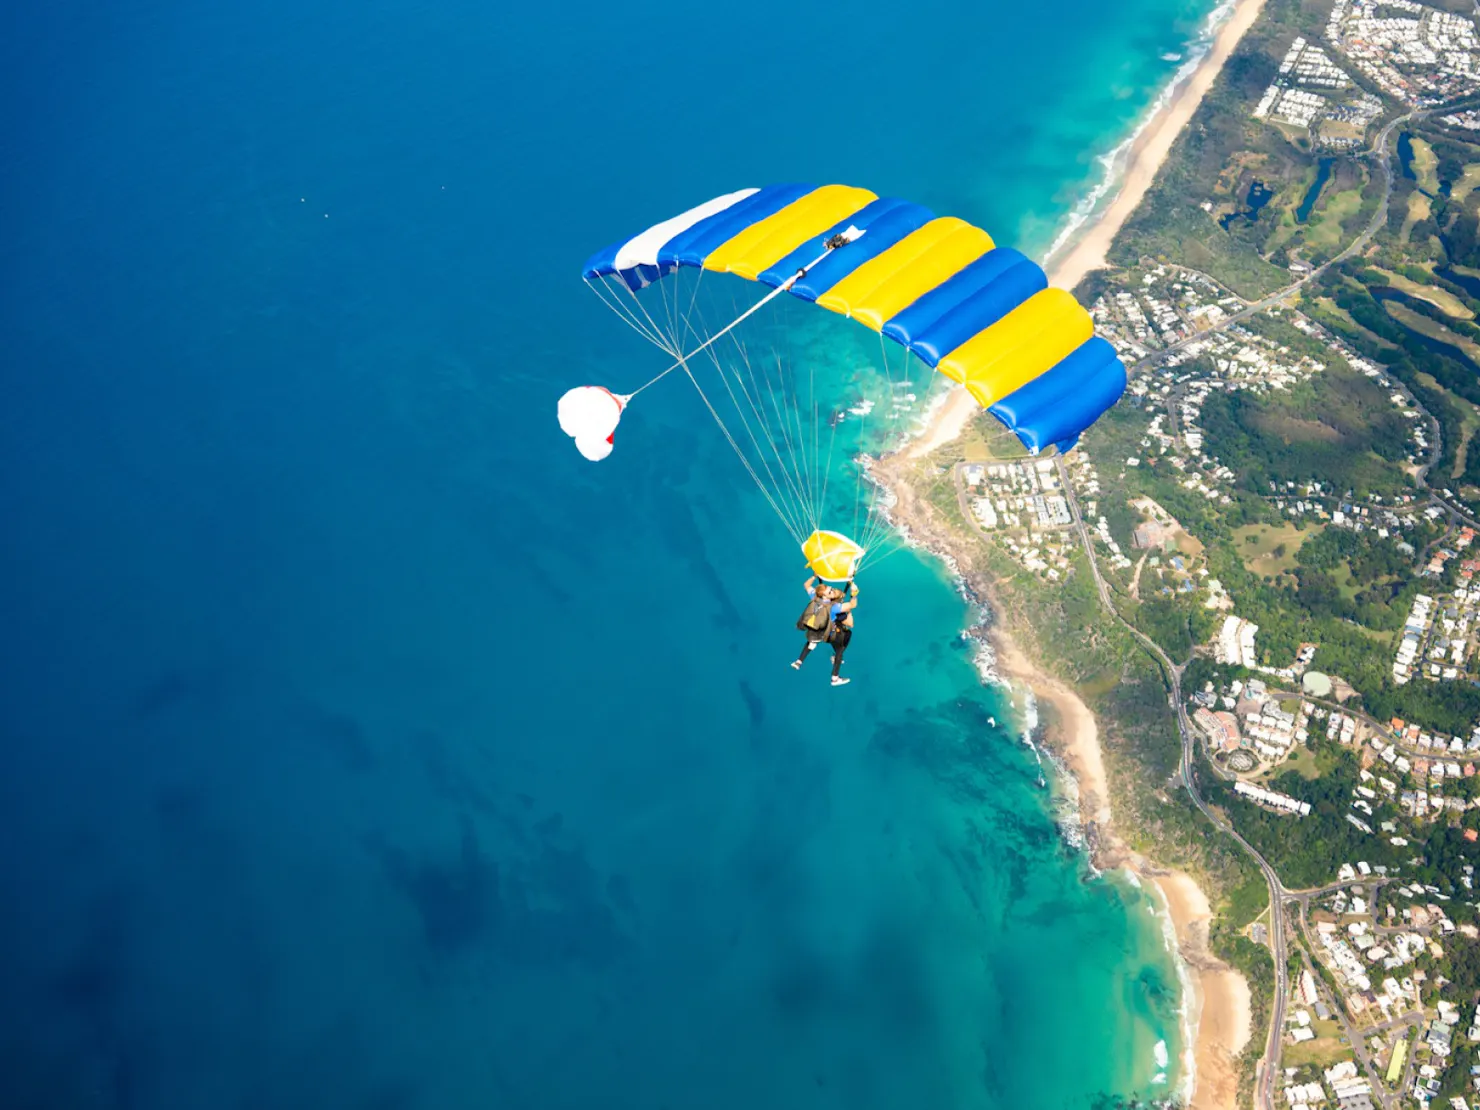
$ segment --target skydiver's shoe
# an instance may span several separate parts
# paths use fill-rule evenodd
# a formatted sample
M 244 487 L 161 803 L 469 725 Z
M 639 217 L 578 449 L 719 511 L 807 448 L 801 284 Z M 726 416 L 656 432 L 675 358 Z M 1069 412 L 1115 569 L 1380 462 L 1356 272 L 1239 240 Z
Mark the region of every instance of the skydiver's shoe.
M 848 684 L 852 679 L 838 676 L 833 676 L 831 679 L 831 685 L 838 686 Z
M 793 660 L 790 665 L 794 670 L 800 670 L 802 664 L 800 660 Z

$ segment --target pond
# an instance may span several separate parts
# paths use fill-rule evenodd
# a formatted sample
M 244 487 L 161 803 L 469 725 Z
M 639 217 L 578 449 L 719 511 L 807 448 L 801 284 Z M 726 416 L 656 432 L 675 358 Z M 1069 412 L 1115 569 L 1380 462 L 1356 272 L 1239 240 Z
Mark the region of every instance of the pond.
M 1469 294 L 1474 297 L 1480 298 L 1480 278 L 1460 273 L 1448 267 L 1437 267 L 1434 272 L 1439 276 L 1452 283 L 1462 288 Z
M 1323 188 L 1331 176 L 1331 171 L 1334 159 L 1330 158 L 1323 158 L 1319 160 L 1317 176 L 1297 208 L 1295 214 L 1298 221 L 1303 223 L 1307 220 Z
M 1397 146 L 1402 175 L 1410 180 L 1416 180 L 1416 176 L 1412 170 L 1413 150 L 1411 133 L 1405 131 L 1400 134 Z
M 1460 348 L 1425 334 L 1410 327 L 1394 317 L 1390 317 L 1394 323 L 1400 326 L 1409 335 L 1415 338 L 1426 348 L 1434 353 L 1447 357 L 1472 370 L 1476 369 L 1475 364 Z M 1396 289 L 1388 286 L 1368 286 L 1368 292 L 1377 301 L 1391 301 L 1402 304 L 1421 315 L 1425 314 L 1419 302 Z
M 1252 223 L 1257 220 L 1259 213 L 1275 195 L 1275 191 L 1260 181 L 1254 180 L 1250 186 L 1245 199 L 1246 208 L 1226 214 L 1219 219 L 1219 224 L 1227 231 L 1236 220 L 1245 219 Z

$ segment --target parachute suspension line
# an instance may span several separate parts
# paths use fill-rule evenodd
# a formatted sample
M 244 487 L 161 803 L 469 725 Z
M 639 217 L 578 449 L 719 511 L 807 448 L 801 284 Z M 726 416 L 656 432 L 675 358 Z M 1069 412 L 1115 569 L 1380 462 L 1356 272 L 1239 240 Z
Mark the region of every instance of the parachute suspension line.
M 793 504 L 786 496 L 786 484 L 778 479 L 759 441 L 763 436 L 777 460 L 777 468 L 785 475 L 784 462 L 763 416 L 757 409 L 753 399 L 746 392 L 739 374 L 735 371 L 735 383 L 731 383 L 718 347 L 704 343 L 694 353 L 703 352 L 713 364 L 756 455 L 754 463 L 726 424 L 695 376 L 692 366 L 684 365 L 686 373 L 747 470 L 799 544 L 805 512 L 803 500 L 798 492 L 792 492 Z M 679 310 L 677 294 L 671 310 L 677 317 L 670 322 L 676 350 L 682 351 L 685 336 L 699 333 L 689 315 Z M 743 360 L 749 363 L 748 355 L 738 335 L 730 335 L 730 340 Z M 739 386 L 751 410 L 754 420 L 748 418 L 735 392 L 735 384 Z M 769 482 L 763 481 L 757 470 L 757 463 Z
M 805 504 L 798 487 L 792 480 L 768 422 L 756 402 L 759 390 L 745 345 L 738 335 L 730 335 L 730 339 L 751 377 L 755 392 L 747 391 L 738 370 L 732 370 L 736 380 L 733 386 L 726 372 L 725 360 L 721 359 L 718 348 L 710 347 L 705 351 L 726 390 L 749 439 L 756 451 L 758 463 L 772 483 L 771 493 L 790 510 L 788 514 L 794 529 L 799 530 L 805 515 Z M 670 310 L 677 318 L 672 321 L 675 345 L 682 350 L 683 339 L 679 332 L 680 321 L 684 335 L 697 333 L 690 315 L 699 315 L 691 301 L 691 313 L 684 313 L 678 306 L 679 298 L 676 294 Z M 776 458 L 776 468 L 787 481 L 779 481 L 758 441 L 757 428 Z M 754 420 L 749 419 L 735 394 L 737 384 L 750 409 Z M 788 503 L 786 492 L 789 484 L 794 504 Z M 689 375 L 698 389 L 699 385 L 690 368 Z M 710 406 L 718 421 L 719 413 Z
M 621 294 L 607 288 L 606 277 L 601 277 L 599 286 L 588 279 L 586 283 L 596 294 L 600 300 L 631 328 L 648 341 L 671 355 L 675 353 L 655 325 L 651 328 L 645 326 L 635 313 L 624 305 L 621 300 Z M 631 299 L 636 303 L 636 297 L 634 292 Z
M 819 516 L 826 511 L 826 496 L 833 453 L 833 446 L 836 438 L 837 424 L 832 422 L 826 460 L 822 472 L 822 485 L 818 503 Z
M 667 288 L 660 281 L 659 286 L 659 300 L 664 306 L 666 319 L 669 326 L 665 329 L 655 320 L 649 312 L 646 304 L 637 297 L 636 291 L 631 291 L 632 300 L 642 312 L 643 316 L 655 331 L 668 337 L 670 342 L 663 348 L 674 357 L 681 357 L 682 345 L 674 324 L 673 312 L 667 311 L 666 298 Z
M 776 383 L 766 374 L 766 379 L 772 407 L 778 426 L 782 431 L 791 463 L 794 480 L 794 486 L 800 499 L 804 483 L 802 467 L 797 455 L 796 445 L 791 434 L 794 419 L 786 413 L 776 396 Z M 783 394 L 785 393 L 785 369 L 779 352 L 775 352 L 777 375 Z
M 829 246 L 813 260 L 804 266 L 794 275 L 773 290 L 693 351 L 686 356 L 675 353 L 676 362 L 669 366 L 629 394 L 628 398 L 633 398 L 674 370 L 682 367 L 688 372 L 686 363 L 688 359 L 713 345 L 716 341 L 726 335 L 746 319 L 781 294 L 789 291 L 799 278 L 829 255 L 834 248 Z
M 880 548 L 892 533 L 897 537 L 893 526 L 878 509 L 878 500 L 882 484 L 877 476 L 870 473 L 871 490 L 866 517 L 866 535 L 861 544 L 866 550 L 860 566 L 874 566 L 898 550 L 902 544 L 896 542 L 893 547 L 881 553 Z M 882 363 L 891 400 L 894 393 L 894 381 L 890 364 L 888 346 L 881 332 L 880 337 Z M 860 455 L 863 456 L 863 427 L 860 431 Z M 860 465 L 857 478 L 861 485 L 864 467 Z M 904 364 L 908 366 L 909 355 L 906 351 Z
M 748 418 L 735 392 L 735 385 L 739 386 L 742 395 L 745 396 L 760 427 L 760 434 L 766 438 L 768 444 L 780 464 L 780 453 L 755 408 L 737 374 L 734 386 L 730 381 L 716 352 L 711 348 L 708 353 L 728 394 L 743 427 L 755 450 L 760 463 L 778 496 L 785 487 L 776 477 L 757 437 L 756 429 Z M 793 531 L 799 531 L 799 527 L 793 519 Z M 686 367 L 686 371 L 694 381 L 692 371 Z M 696 380 L 694 384 L 698 389 L 698 384 Z
M 793 460 L 794 455 L 784 423 L 778 418 L 775 428 L 771 424 L 763 404 L 757 405 L 757 400 L 764 401 L 753 363 L 746 346 L 739 336 L 731 336 L 740 359 L 750 380 L 749 390 L 740 378 L 739 372 L 735 371 L 736 380 L 747 400 L 776 458 L 777 468 L 785 478 L 797 502 L 801 517 L 805 519 L 807 515 L 807 504 L 802 492 L 803 484 L 800 479 L 800 473 L 787 468 L 787 459 L 776 439 L 779 434 Z M 764 373 L 760 376 L 766 380 L 772 403 L 772 411 L 776 409 L 774 391 L 769 380 Z M 720 361 L 715 358 L 717 367 Z
M 782 361 L 778 352 L 777 360 L 778 372 L 783 397 L 789 395 L 795 399 L 795 403 L 789 406 L 783 406 L 782 412 L 788 428 L 788 441 L 794 444 L 793 450 L 800 487 L 811 490 L 811 473 L 806 464 L 807 441 L 801 418 L 801 399 L 796 387 L 795 369 Z M 808 513 L 815 525 L 817 518 L 816 506 L 810 501 L 810 491 L 805 499 L 808 506 Z
M 865 448 L 864 437 L 868 414 L 867 409 L 860 418 L 860 424 L 857 463 L 855 481 L 854 516 L 852 531 L 850 535 L 857 537 L 859 512 L 861 505 L 861 485 L 864 468 Z
M 876 475 L 871 475 L 871 490 L 867 518 L 870 526 L 868 547 L 872 550 L 892 531 L 892 526 L 878 511 L 878 501 L 881 485 Z M 881 357 L 892 406 L 894 400 L 895 384 L 890 363 L 889 348 L 881 331 L 880 335 Z M 909 364 L 909 353 L 906 349 L 904 358 L 906 368 Z M 860 479 L 863 472 L 860 468 Z
M 804 539 L 794 522 L 782 508 L 756 473 L 749 460 L 724 423 L 684 360 L 681 365 L 727 440 L 763 495 L 796 543 L 800 545 Z

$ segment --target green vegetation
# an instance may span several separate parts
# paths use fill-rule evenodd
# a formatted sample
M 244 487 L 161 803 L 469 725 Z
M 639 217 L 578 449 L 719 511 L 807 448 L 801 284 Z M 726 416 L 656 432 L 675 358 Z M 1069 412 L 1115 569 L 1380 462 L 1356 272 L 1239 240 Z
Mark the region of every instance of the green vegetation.
M 1207 438 L 1217 445 L 1218 458 L 1237 474 L 1240 487 L 1254 494 L 1268 494 L 1273 483 L 1323 481 L 1363 498 L 1370 492 L 1392 493 L 1411 484 L 1399 465 L 1405 456 L 1409 429 L 1380 388 L 1368 379 L 1343 368 L 1334 368 L 1287 392 L 1258 396 L 1243 392 L 1210 394 L 1202 411 L 1202 425 Z
M 1250 573 L 1263 577 L 1279 575 L 1294 569 L 1300 548 L 1308 539 L 1318 534 L 1323 526 L 1318 525 L 1312 529 L 1302 529 L 1291 523 L 1281 523 L 1277 525 L 1261 524 L 1246 525 L 1232 530 L 1232 538 L 1241 560 Z
M 1341 159 L 1307 224 L 1298 223 L 1293 213 L 1315 176 L 1314 158 L 1273 129 L 1251 123 L 1249 110 L 1272 79 L 1289 44 L 1289 27 L 1309 25 L 1311 34 L 1319 30 L 1320 17 L 1296 0 L 1269 0 L 1264 18 L 1244 37 L 1199 108 L 1192 125 L 1183 130 L 1143 201 L 1115 241 L 1109 259 L 1127 268 L 1143 258 L 1176 261 L 1206 273 L 1245 297 L 1259 297 L 1291 283 L 1283 264 L 1293 252 L 1318 261 L 1336 250 L 1343 228 L 1352 226 L 1360 212 L 1375 202 L 1359 162 Z M 1276 193 L 1255 219 L 1233 218 L 1224 229 L 1216 217 L 1244 210 L 1250 185 L 1257 179 Z M 1211 214 L 1200 206 L 1205 199 L 1214 205 Z
M 1480 345 L 1456 333 L 1449 328 L 1400 302 L 1386 300 L 1383 304 L 1384 310 L 1402 325 L 1420 334 L 1459 349 L 1473 362 L 1480 366 Z
M 1339 1023 L 1333 1020 L 1327 1021 L 1313 1020 L 1310 1027 L 1316 1035 L 1313 1040 L 1288 1046 L 1282 1054 L 1282 1065 L 1296 1067 L 1307 1065 L 1323 1070 L 1351 1056 L 1350 1046 L 1346 1044 Z
M 1106 612 L 1081 555 L 1059 585 L 1026 574 L 1000 550 L 991 554 L 1007 622 L 1085 698 L 1101 724 L 1119 826 L 1132 848 L 1211 878 L 1220 911 L 1210 933 L 1213 951 L 1249 977 L 1259 1024 L 1266 1023 L 1275 972 L 1268 953 L 1239 932 L 1268 908 L 1263 878 L 1227 838 L 1212 833 L 1175 784 L 1181 745 L 1165 700 L 1170 679 L 1117 616 L 1185 669 L 1183 693 L 1251 674 L 1207 659 L 1207 642 L 1225 613 L 1206 607 L 1203 581 L 1218 579 L 1239 615 L 1257 624 L 1260 667 L 1288 667 L 1301 644 L 1317 644 L 1313 667 L 1346 680 L 1358 692 L 1347 707 L 1462 736 L 1480 719 L 1480 686 L 1459 682 L 1394 684 L 1393 653 L 1417 592 L 1440 594 L 1453 584 L 1459 559 L 1435 582 L 1417 570 L 1448 533 L 1422 516 L 1431 486 L 1480 501 L 1480 146 L 1426 119 L 1408 121 L 1414 180 L 1394 174 L 1384 222 L 1373 224 L 1385 177 L 1374 158 L 1312 152 L 1306 129 L 1255 122 L 1249 112 L 1276 74 L 1294 33 L 1320 38 L 1330 6 L 1310 0 L 1268 0 L 1110 251 L 1111 268 L 1080 283 L 1082 298 L 1136 288 L 1152 263 L 1198 270 L 1247 300 L 1262 299 L 1345 250 L 1371 225 L 1371 241 L 1300 288 L 1300 309 L 1374 364 L 1361 373 L 1276 308 L 1239 322 L 1294 359 L 1314 358 L 1323 369 L 1288 390 L 1228 387 L 1198 392 L 1205 459 L 1180 440 L 1186 378 L 1219 376 L 1207 361 L 1165 361 L 1095 427 L 1086 444 L 1100 479 L 1094 509 L 1132 564 L 1099 563 L 1115 614 Z M 1269 787 L 1311 803 L 1311 814 L 1297 819 L 1250 804 L 1204 761 L 1194 766 L 1195 785 L 1294 889 L 1330 882 L 1340 863 L 1362 859 L 1457 895 L 1446 909 L 1459 921 L 1475 913 L 1458 889 L 1462 866 L 1476 856 L 1451 810 L 1429 825 L 1379 795 L 1368 823 L 1394 822 L 1409 844 L 1362 831 L 1348 820 L 1359 756 L 1313 729 L 1309 743 L 1262 778 Z M 1130 548 L 1141 497 L 1154 499 L 1201 549 L 1181 576 Z M 1480 945 L 1456 939 L 1419 965 L 1451 980 L 1465 999 L 1480 995 Z M 1307 1079 L 1350 1052 L 1337 1022 L 1317 1023 L 1315 1040 L 1285 1050 L 1283 1063 Z M 1480 779 L 1445 780 L 1446 797 L 1480 792 Z M 1246 1089 L 1262 1040 L 1258 1032 L 1241 1062 Z M 1295 214 L 1318 178 L 1325 182 L 1305 220 Z M 1467 1079 L 1468 1057 L 1445 1074 L 1446 1089 Z M 1257 214 L 1248 201 L 1255 183 L 1273 194 Z M 953 499 L 932 491 L 929 502 L 959 516 Z M 1438 0 L 1450 10 L 1470 12 L 1470 0 Z M 1163 414 L 1160 436 L 1147 435 L 1152 413 Z M 1172 292 L 1179 311 L 1197 297 Z M 1325 523 L 1339 506 L 1348 520 Z
M 1440 186 L 1436 171 L 1439 163 L 1439 159 L 1432 146 L 1422 138 L 1410 136 L 1412 153 L 1411 168 L 1417 181 L 1418 188 L 1432 196 L 1438 193 Z
M 1374 267 L 1376 271 L 1384 276 L 1393 287 L 1417 299 L 1428 302 L 1448 316 L 1468 320 L 1475 318 L 1475 312 L 1465 305 L 1462 299 L 1446 289 L 1434 284 L 1432 280 L 1418 281 L 1408 276 Z
M 1462 459 L 1458 448 L 1467 441 L 1465 427 L 1468 416 L 1462 405 L 1480 403 L 1480 380 L 1473 366 L 1454 349 L 1452 356 L 1431 348 L 1421 334 L 1401 325 L 1368 291 L 1368 285 L 1382 284 L 1387 280 L 1373 271 L 1361 271 L 1362 281 L 1353 280 L 1346 265 L 1323 276 L 1320 287 L 1362 330 L 1353 332 L 1331 317 L 1323 321 L 1372 361 L 1382 364 L 1409 388 L 1419 402 L 1439 422 L 1441 451 L 1436 472 L 1450 475 L 1463 496 L 1463 485 L 1480 486 L 1480 453 L 1468 450 Z M 1370 341 L 1373 334 L 1393 347 L 1382 347 Z M 1423 315 L 1414 307 L 1414 315 Z
M 1352 790 L 1357 783 L 1356 759 L 1350 753 L 1323 742 L 1322 746 L 1337 749 L 1331 770 L 1318 779 L 1310 781 L 1289 773 L 1274 780 L 1273 788 L 1311 804 L 1311 814 L 1298 818 L 1269 812 L 1236 795 L 1229 784 L 1211 774 L 1199 774 L 1199 784 L 1208 801 L 1225 809 L 1239 830 L 1274 867 L 1285 884 L 1292 889 L 1317 886 L 1332 881 L 1339 862 L 1361 858 L 1375 864 L 1398 864 L 1400 852 L 1385 841 L 1365 834 L 1346 821 Z M 1297 820 L 1299 835 L 1292 835 Z
M 1321 258 L 1332 256 L 1355 235 L 1359 227 L 1356 217 L 1363 212 L 1363 187 L 1330 192 L 1311 219 L 1311 226 L 1306 241 L 1312 255 Z
M 1480 183 L 1480 163 L 1471 163 L 1464 166 L 1461 178 L 1453 184 L 1450 193 L 1451 200 L 1462 202 Z

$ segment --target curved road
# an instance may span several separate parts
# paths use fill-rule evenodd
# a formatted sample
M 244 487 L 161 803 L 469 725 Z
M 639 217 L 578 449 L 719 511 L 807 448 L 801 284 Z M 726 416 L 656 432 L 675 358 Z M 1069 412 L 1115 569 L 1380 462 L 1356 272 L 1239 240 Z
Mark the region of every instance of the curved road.
M 1339 264 L 1366 246 L 1377 231 L 1386 223 L 1393 179 L 1387 144 L 1391 131 L 1411 118 L 1426 116 L 1427 112 L 1413 111 L 1391 120 L 1380 132 L 1372 149 L 1365 157 L 1375 156 L 1383 176 L 1383 193 L 1375 212 L 1365 229 L 1343 250 L 1296 282 L 1245 307 L 1204 330 L 1172 344 L 1145 357 L 1132 368 L 1132 372 L 1148 369 L 1172 354 L 1204 339 L 1211 333 L 1222 330 L 1280 303 L 1320 276 L 1331 267 Z
M 1108 587 L 1100 573 L 1090 537 L 1063 462 L 1060 456 L 1056 461 L 1060 483 L 1070 508 L 1072 519 L 1086 553 L 1102 605 L 1158 662 L 1165 673 L 1170 690 L 1170 701 L 1175 711 L 1181 745 L 1178 778 L 1196 807 L 1215 827 L 1233 838 L 1258 865 L 1268 886 L 1270 899 L 1270 942 L 1273 956 L 1276 985 L 1265 1052 L 1256 1076 L 1256 1092 L 1265 1110 L 1274 1110 L 1274 1079 L 1277 1074 L 1281 1034 L 1288 988 L 1288 958 L 1284 916 L 1286 891 L 1270 863 L 1225 820 L 1208 806 L 1197 788 L 1194 771 L 1196 735 L 1186 712 L 1180 684 L 1185 665 L 1173 664 L 1162 648 L 1121 616 L 1115 606 Z
M 1196 735 L 1186 712 L 1180 684 L 1185 665 L 1174 664 L 1160 647 L 1122 617 L 1100 572 L 1089 533 L 1061 456 L 1056 458 L 1059 480 L 1088 561 L 1102 605 L 1156 659 L 1165 674 L 1179 732 L 1181 752 L 1177 777 L 1200 812 L 1220 831 L 1234 839 L 1257 864 L 1268 886 L 1270 901 L 1270 939 L 1276 984 L 1265 1050 L 1256 1073 L 1256 1095 L 1263 1110 L 1275 1110 L 1274 1095 L 1286 1001 L 1289 995 L 1286 902 L 1292 899 L 1303 907 L 1309 898 L 1347 885 L 1341 883 L 1308 891 L 1287 891 L 1270 863 L 1221 816 L 1211 809 L 1199 792 L 1195 777 Z M 1285 300 L 1328 270 L 1363 249 L 1387 219 L 1393 179 L 1387 144 L 1393 129 L 1424 112 L 1409 112 L 1390 121 L 1380 132 L 1368 157 L 1375 155 L 1383 176 L 1383 193 L 1374 215 L 1361 233 L 1341 252 L 1292 285 L 1247 306 L 1206 330 L 1171 345 L 1141 360 L 1131 372 L 1147 369 L 1177 351 Z M 959 505 L 967 521 L 973 521 L 958 468 L 953 472 Z
M 1178 777 L 1196 807 L 1217 829 L 1233 838 L 1257 864 L 1266 881 L 1270 898 L 1270 939 L 1276 982 L 1265 1051 L 1256 1072 L 1256 1097 L 1264 1110 L 1275 1110 L 1274 1093 L 1280 1055 L 1282 1029 L 1288 992 L 1288 939 L 1286 933 L 1286 899 L 1295 893 L 1303 905 L 1306 896 L 1285 890 L 1272 865 L 1226 821 L 1209 807 L 1197 788 L 1195 773 L 1196 738 L 1186 712 L 1180 684 L 1184 667 L 1174 664 L 1162 649 L 1121 617 L 1100 573 L 1088 529 L 1083 519 L 1061 457 L 1058 461 L 1059 479 L 1091 568 L 1102 605 L 1155 657 L 1166 675 L 1182 746 Z M 1366 227 L 1346 248 L 1296 282 L 1236 312 L 1210 328 L 1150 355 L 1133 368 L 1137 371 L 1147 369 L 1173 353 L 1279 303 L 1362 249 L 1386 222 L 1394 178 L 1387 146 L 1392 131 L 1411 118 L 1424 116 L 1425 112 L 1408 112 L 1384 125 L 1367 157 L 1375 156 L 1383 181 L 1382 197 Z

